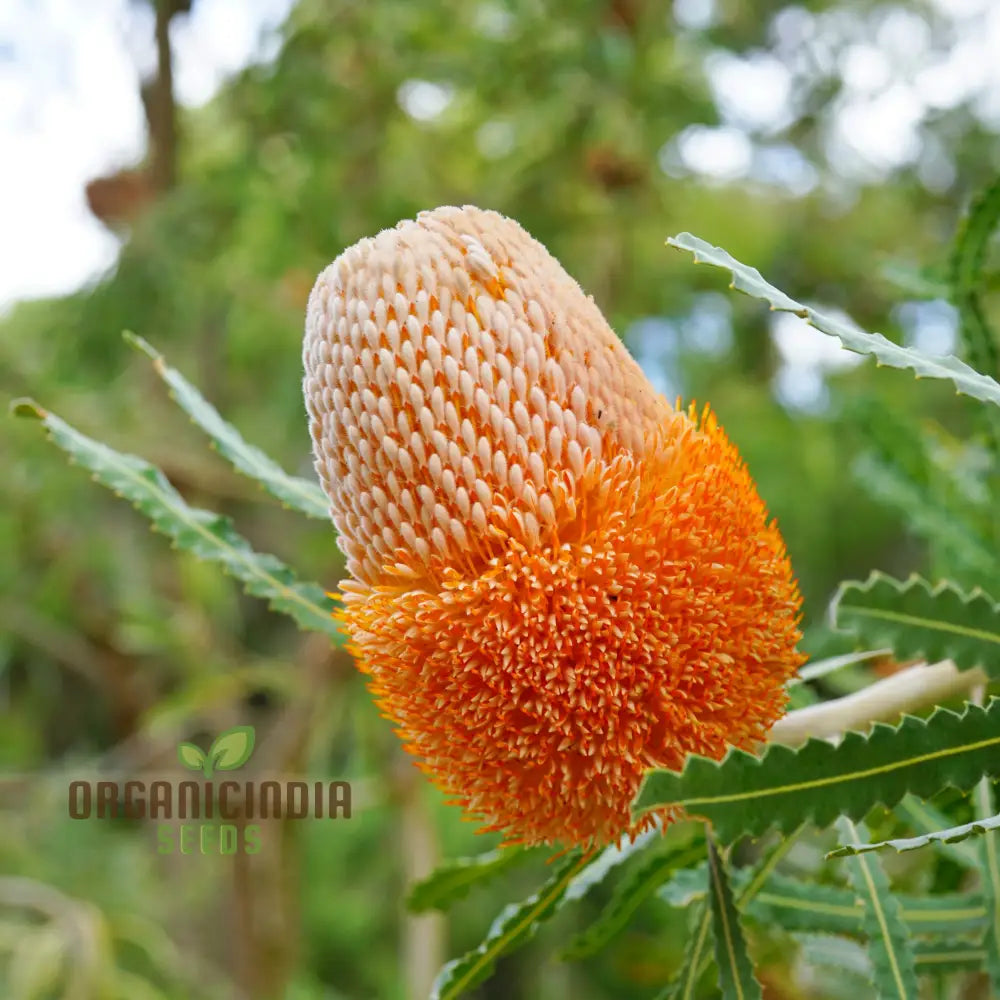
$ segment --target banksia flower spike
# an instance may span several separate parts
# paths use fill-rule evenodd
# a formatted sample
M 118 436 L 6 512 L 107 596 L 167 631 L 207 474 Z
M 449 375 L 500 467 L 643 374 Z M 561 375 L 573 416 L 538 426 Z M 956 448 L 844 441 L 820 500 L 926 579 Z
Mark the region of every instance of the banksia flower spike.
M 798 595 L 783 543 L 737 453 L 709 411 L 679 410 L 657 395 L 595 306 L 550 254 L 516 223 L 490 211 L 445 206 L 350 247 L 320 275 L 309 301 L 304 350 L 305 394 L 316 461 L 351 578 L 341 583 L 346 629 L 378 702 L 422 767 L 470 813 L 515 841 L 593 845 L 639 832 L 653 817 L 631 824 L 629 808 L 645 768 L 680 767 L 689 752 L 721 757 L 730 745 L 751 749 L 784 710 L 784 683 L 798 669 Z

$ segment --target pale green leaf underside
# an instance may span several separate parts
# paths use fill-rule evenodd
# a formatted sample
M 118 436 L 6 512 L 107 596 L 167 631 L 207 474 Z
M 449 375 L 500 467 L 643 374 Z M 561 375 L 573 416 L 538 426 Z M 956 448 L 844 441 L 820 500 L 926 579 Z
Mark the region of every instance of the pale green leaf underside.
M 960 393 L 1000 406 L 1000 383 L 984 374 L 978 372 L 953 356 L 935 357 L 893 343 L 880 334 L 866 332 L 849 323 L 798 302 L 768 283 L 757 270 L 739 262 L 726 252 L 688 233 L 681 233 L 667 241 L 669 245 L 691 252 L 696 262 L 712 264 L 732 273 L 731 287 L 768 303 L 772 309 L 797 314 L 823 333 L 838 339 L 844 347 L 857 353 L 874 356 L 879 364 L 901 369 L 912 369 L 916 376 L 950 380 Z
M 632 805 L 636 816 L 652 809 L 678 805 L 690 815 L 709 819 L 722 843 L 730 843 L 742 835 L 759 836 L 772 827 L 786 833 L 808 821 L 825 828 L 840 814 L 859 820 L 875 805 L 894 806 L 908 792 L 927 798 L 948 785 L 963 791 L 971 789 L 983 774 L 1000 775 L 1000 700 L 992 699 L 986 708 L 968 705 L 962 715 L 940 707 L 926 720 L 907 715 L 898 727 L 877 723 L 869 734 L 848 733 L 837 746 L 814 738 L 798 748 L 771 743 L 760 758 L 740 750 L 731 750 L 722 761 L 691 755 L 682 772 L 649 770 Z
M 179 547 L 204 560 L 215 563 L 242 582 L 248 593 L 267 600 L 273 609 L 290 615 L 300 627 L 325 633 L 338 645 L 345 641 L 338 621 L 331 617 L 338 606 L 318 584 L 300 581 L 289 567 L 272 555 L 255 552 L 227 518 L 213 512 L 189 506 L 159 469 L 139 457 L 119 452 L 84 435 L 55 415 L 44 410 L 34 402 L 25 400 L 15 404 L 15 413 L 41 420 L 53 442 L 71 458 L 92 473 L 96 481 L 130 502 Z
M 849 857 L 845 862 L 850 882 L 862 906 L 862 929 L 867 941 L 868 952 L 872 962 L 874 983 L 880 998 L 895 998 L 899 1000 L 913 1000 L 918 994 L 915 962 L 910 943 L 908 930 L 903 918 L 899 901 L 892 894 L 889 882 L 877 857 L 869 855 Z M 841 835 L 857 840 L 864 839 L 864 826 L 858 827 L 847 817 L 839 817 L 837 827 Z
M 888 849 L 892 849 L 898 853 L 914 850 L 936 843 L 952 844 L 976 835 L 980 835 L 1000 829 L 1000 815 L 928 833 L 909 838 L 899 838 L 869 843 L 853 843 L 845 844 L 827 854 L 827 858 L 844 857 Z
M 952 824 L 951 819 L 931 802 L 924 801 L 908 794 L 895 808 L 894 812 L 899 819 L 913 827 L 917 834 L 926 834 L 948 829 Z M 938 850 L 965 869 L 976 869 L 980 866 L 976 846 L 966 843 L 941 841 Z
M 719 973 L 719 983 L 724 1000 L 760 1000 L 761 988 L 754 975 L 724 861 L 713 841 L 710 837 L 708 843 L 709 886 L 709 902 L 712 920 L 715 958 Z
M 247 442 L 232 425 L 225 421 L 216 409 L 178 371 L 167 364 L 163 355 L 142 338 L 126 330 L 125 340 L 152 359 L 155 371 L 168 386 L 175 401 L 197 426 L 208 435 L 217 451 L 240 472 L 257 482 L 264 490 L 287 506 L 313 518 L 330 521 L 329 503 L 321 488 L 316 483 L 290 475 L 261 450 Z
M 455 902 L 466 895 L 473 887 L 487 882 L 530 856 L 530 851 L 519 847 L 496 849 L 474 857 L 454 859 L 442 865 L 431 874 L 411 887 L 406 906 L 413 912 L 422 912 L 433 909 L 446 910 Z
M 866 644 L 887 643 L 899 658 L 921 657 L 933 661 L 950 658 L 961 670 L 979 666 L 992 675 L 1000 674 L 1000 605 L 979 589 L 965 595 L 954 583 L 943 581 L 933 586 L 915 574 L 903 582 L 880 572 L 873 572 L 865 582 L 849 581 L 841 584 L 831 604 L 830 618 L 834 627 L 850 631 Z

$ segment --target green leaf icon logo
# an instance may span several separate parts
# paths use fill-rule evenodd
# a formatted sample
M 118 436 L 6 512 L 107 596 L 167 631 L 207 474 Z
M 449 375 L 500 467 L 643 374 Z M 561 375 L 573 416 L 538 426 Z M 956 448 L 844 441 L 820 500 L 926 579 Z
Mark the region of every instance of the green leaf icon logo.
M 202 770 L 206 761 L 206 757 L 203 751 L 193 743 L 183 742 L 178 745 L 178 757 L 182 765 L 187 768 L 193 770 Z
M 255 731 L 253 726 L 237 726 L 220 734 L 215 740 L 210 748 L 208 756 L 211 766 L 218 770 L 235 770 L 242 766 L 251 756 L 255 741 Z M 209 776 L 208 770 L 205 776 Z

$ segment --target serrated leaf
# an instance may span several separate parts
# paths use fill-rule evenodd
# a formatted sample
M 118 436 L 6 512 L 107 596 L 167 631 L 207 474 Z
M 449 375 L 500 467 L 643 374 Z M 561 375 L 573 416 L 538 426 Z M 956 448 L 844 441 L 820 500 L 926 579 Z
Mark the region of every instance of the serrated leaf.
M 948 829 L 951 822 L 950 818 L 933 804 L 908 794 L 894 809 L 895 815 L 919 832 L 924 834 Z M 975 846 L 963 843 L 942 841 L 939 846 L 940 851 L 965 869 L 977 869 L 979 865 L 978 853 Z
M 264 490 L 287 506 L 313 518 L 330 521 L 329 503 L 321 488 L 316 483 L 290 475 L 260 449 L 248 443 L 233 426 L 224 420 L 216 409 L 175 369 L 168 365 L 163 355 L 142 338 L 126 330 L 124 339 L 152 359 L 154 370 L 170 388 L 172 397 L 197 426 L 208 435 L 217 451 L 241 473 L 256 481 Z
M 667 241 L 669 245 L 692 252 L 696 262 L 711 264 L 729 271 L 732 275 L 731 287 L 768 303 L 772 309 L 790 312 L 803 318 L 818 330 L 839 340 L 844 347 L 857 353 L 874 356 L 880 365 L 912 370 L 916 376 L 950 380 L 959 392 L 1000 407 L 1000 384 L 986 374 L 978 372 L 953 356 L 929 356 L 915 349 L 896 345 L 880 334 L 867 332 L 845 321 L 798 302 L 768 283 L 757 270 L 739 262 L 725 251 L 687 233 L 681 233 Z
M 573 939 L 563 953 L 562 958 L 576 960 L 593 954 L 602 948 L 623 929 L 644 900 L 653 894 L 665 880 L 679 868 L 690 864 L 704 856 L 704 844 L 651 854 L 630 870 L 615 888 L 611 898 L 595 921 L 584 931 Z
M 719 982 L 724 1000 L 759 1000 L 761 993 L 760 985 L 754 975 L 724 862 L 713 840 L 708 837 L 708 854 L 710 885 L 709 897 L 712 920 L 715 957 L 719 973 Z
M 998 561 L 984 542 L 954 511 L 945 506 L 924 487 L 913 482 L 904 472 L 871 453 L 863 453 L 856 459 L 852 470 L 855 478 L 866 492 L 876 500 L 891 506 L 905 516 L 907 526 L 913 533 L 929 542 L 935 549 L 946 553 L 966 571 L 978 578 L 992 579 L 997 575 Z
M 974 836 L 997 830 L 1000 826 L 1000 816 L 995 816 L 953 827 L 925 833 L 911 838 L 896 838 L 878 842 L 845 844 L 826 854 L 827 859 L 850 856 L 890 849 L 900 853 L 918 849 L 934 843 L 943 843 L 952 844 Z
M 698 983 L 711 955 L 711 936 L 712 914 L 705 902 L 696 902 L 692 911 L 692 930 L 687 939 L 681 968 L 673 981 L 657 996 L 656 1000 L 694 1000 Z
M 1000 673 L 1000 605 L 980 589 L 966 595 L 953 583 L 943 581 L 934 586 L 916 575 L 902 582 L 882 573 L 874 571 L 865 582 L 848 581 L 841 584 L 831 604 L 830 621 L 835 627 L 848 630 L 868 644 L 887 643 L 899 658 L 921 657 L 931 660 L 952 659 L 961 670 L 980 666 L 989 672 Z
M 849 880 L 863 906 L 862 928 L 867 940 L 868 952 L 872 961 L 874 982 L 880 998 L 894 998 L 898 1000 L 914 1000 L 918 992 L 915 963 L 910 944 L 908 930 L 903 920 L 899 903 L 892 894 L 888 880 L 877 857 L 869 855 L 848 858 L 846 864 Z M 864 837 L 864 826 L 858 827 L 848 817 L 841 817 L 836 824 L 842 836 L 858 840 Z
M 234 770 L 242 766 L 250 757 L 253 751 L 255 740 L 255 731 L 253 726 L 241 725 L 230 729 L 218 735 L 213 742 L 209 752 L 209 757 L 216 770 Z
M 643 850 L 653 841 L 662 837 L 662 830 L 659 825 L 632 839 L 624 837 L 616 844 L 609 845 L 579 873 L 573 879 L 566 891 L 566 901 L 570 902 L 581 898 L 595 886 L 604 880 L 610 872 Z
M 984 965 L 989 977 L 994 993 L 1000 990 L 1000 860 L 996 838 L 992 833 L 986 833 L 979 842 L 979 853 L 982 874 L 981 879 L 985 916 L 985 925 L 980 943 L 984 953 Z M 979 812 L 985 814 L 993 811 L 995 807 L 990 782 L 984 778 L 977 787 L 976 804 Z
M 858 935 L 861 931 L 862 911 L 853 891 L 787 876 L 769 874 L 762 886 L 751 896 L 747 891 L 751 882 L 751 875 L 740 872 L 733 876 L 734 889 L 746 915 L 765 927 L 775 926 L 791 932 Z M 902 909 L 902 916 L 913 934 L 953 935 L 970 932 L 981 932 L 985 915 L 982 898 L 964 893 L 928 896 L 896 895 Z M 707 867 L 702 867 L 677 874 L 659 893 L 661 899 L 673 906 L 686 906 L 705 897 L 708 882 Z
M 951 297 L 960 315 L 962 336 L 972 363 L 988 374 L 995 375 L 1000 374 L 1000 353 L 995 336 L 988 323 L 981 299 L 983 290 L 983 271 L 991 238 L 1000 221 L 1000 178 L 988 185 L 973 201 L 956 235 L 950 260 L 949 280 L 951 287 Z
M 183 742 L 178 745 L 178 758 L 181 764 L 188 769 L 201 771 L 206 760 L 206 756 L 199 746 L 192 743 Z
M 432 986 L 431 1000 L 451 1000 L 481 982 L 491 973 L 498 958 L 525 943 L 533 937 L 540 924 L 555 914 L 563 903 L 570 881 L 588 864 L 589 858 L 575 853 L 563 861 L 556 871 L 539 891 L 523 902 L 506 906 L 494 921 L 484 940 L 478 947 L 459 958 L 448 962 L 440 971 Z
M 130 502 L 177 545 L 204 560 L 216 563 L 242 582 L 248 593 L 267 600 L 271 607 L 292 617 L 300 627 L 325 633 L 340 646 L 345 640 L 338 623 L 332 616 L 337 606 L 318 584 L 300 581 L 286 565 L 272 555 L 255 552 L 235 530 L 230 520 L 213 512 L 189 506 L 169 482 L 160 470 L 139 457 L 119 452 L 82 434 L 56 416 L 30 401 L 21 401 L 16 412 L 40 419 L 53 442 L 77 462 L 92 473 L 96 480 Z
M 412 886 L 407 899 L 407 907 L 413 912 L 423 912 L 433 909 L 445 911 L 457 900 L 467 895 L 471 888 L 486 883 L 505 871 L 527 859 L 533 852 L 520 846 L 504 849 L 493 850 L 474 857 L 460 858 L 447 862 L 439 867 L 430 875 Z
M 772 828 L 786 833 L 807 821 L 824 828 L 841 814 L 860 820 L 874 805 L 894 806 L 908 791 L 925 798 L 950 785 L 963 791 L 971 789 L 983 774 L 1000 775 L 1000 700 L 992 699 L 986 708 L 968 704 L 962 715 L 940 707 L 926 720 L 907 715 L 898 727 L 877 723 L 868 735 L 848 732 L 837 746 L 814 738 L 797 748 L 770 743 L 760 758 L 740 750 L 731 750 L 721 762 L 691 754 L 682 772 L 656 770 L 648 771 L 633 803 L 633 815 L 668 806 L 682 807 L 688 815 L 710 820 L 720 841 L 730 843 L 744 834 L 758 836 Z

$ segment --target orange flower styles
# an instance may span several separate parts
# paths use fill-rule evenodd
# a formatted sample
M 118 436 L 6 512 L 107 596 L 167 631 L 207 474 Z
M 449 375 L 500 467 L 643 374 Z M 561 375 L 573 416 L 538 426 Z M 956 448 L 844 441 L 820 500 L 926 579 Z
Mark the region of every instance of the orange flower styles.
M 679 768 L 691 751 L 719 758 L 730 745 L 751 748 L 784 711 L 786 682 L 803 660 L 795 651 L 800 600 L 782 541 L 735 449 L 709 412 L 678 411 L 657 395 L 595 305 L 543 246 L 511 219 L 471 207 L 442 207 L 350 247 L 320 275 L 309 301 L 304 350 L 305 394 L 318 474 L 327 493 L 351 579 L 341 583 L 346 629 L 381 708 L 438 786 L 510 841 L 602 844 L 650 825 L 652 814 L 632 825 L 629 808 L 645 768 Z

